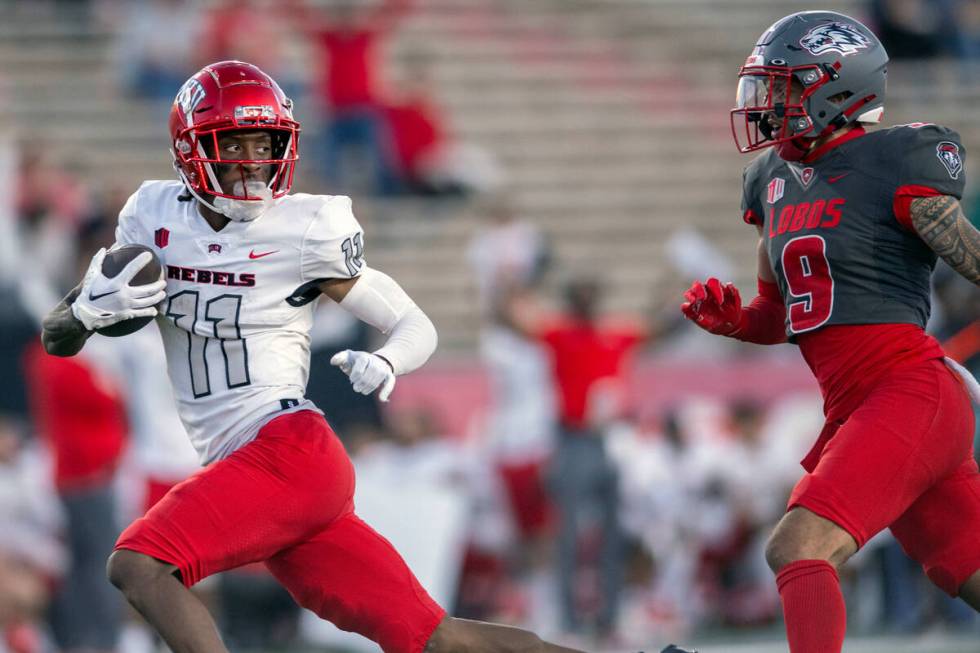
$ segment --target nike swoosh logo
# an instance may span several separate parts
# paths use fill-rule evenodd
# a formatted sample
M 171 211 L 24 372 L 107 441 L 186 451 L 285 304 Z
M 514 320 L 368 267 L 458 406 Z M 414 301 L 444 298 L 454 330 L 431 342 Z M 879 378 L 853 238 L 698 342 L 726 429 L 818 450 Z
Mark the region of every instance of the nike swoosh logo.
M 850 174 L 849 172 L 847 173 L 843 173 L 843 174 L 828 178 L 827 181 L 830 185 L 836 182 Z
M 109 295 L 114 294 L 119 291 L 117 289 L 116 291 L 112 291 L 96 295 L 95 295 L 90 292 L 89 297 L 89 301 L 95 301 Z
M 252 249 L 249 254 L 249 259 L 258 259 L 278 252 L 280 250 L 274 250 L 267 252 L 256 254 Z

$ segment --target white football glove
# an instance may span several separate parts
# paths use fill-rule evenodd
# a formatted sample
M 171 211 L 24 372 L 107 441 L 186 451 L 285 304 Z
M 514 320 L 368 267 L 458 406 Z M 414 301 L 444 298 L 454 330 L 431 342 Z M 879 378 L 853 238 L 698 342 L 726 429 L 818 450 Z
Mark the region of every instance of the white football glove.
M 162 279 L 152 283 L 138 286 L 130 286 L 129 283 L 134 277 L 153 257 L 149 252 L 142 253 L 127 264 L 116 277 L 108 278 L 102 272 L 102 263 L 107 251 L 103 247 L 95 254 L 83 279 L 80 293 L 71 306 L 72 313 L 89 331 L 102 328 L 133 318 L 157 315 L 156 305 L 165 299 L 166 282 Z
M 368 396 L 380 387 L 378 397 L 383 403 L 387 401 L 395 385 L 396 378 L 389 364 L 378 355 L 363 351 L 344 350 L 334 355 L 329 363 L 340 368 L 350 378 L 354 391 Z

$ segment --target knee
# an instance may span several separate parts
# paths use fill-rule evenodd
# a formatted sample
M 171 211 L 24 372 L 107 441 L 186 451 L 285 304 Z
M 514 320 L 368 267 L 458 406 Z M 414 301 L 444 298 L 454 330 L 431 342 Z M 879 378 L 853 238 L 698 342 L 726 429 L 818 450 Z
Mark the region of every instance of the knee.
M 765 551 L 765 558 L 769 567 L 774 573 L 778 573 L 785 566 L 795 561 L 800 559 L 795 549 L 785 536 L 775 533 L 768 540 Z
M 838 542 L 831 538 L 811 537 L 791 529 L 777 529 L 766 544 L 765 559 L 772 572 L 777 573 L 791 563 L 803 560 L 823 560 L 838 568 L 851 556 L 856 548 L 849 539 Z
M 106 573 L 108 580 L 117 588 L 125 593 L 132 588 L 152 581 L 166 573 L 167 565 L 147 555 L 124 549 L 113 551 L 107 560 Z

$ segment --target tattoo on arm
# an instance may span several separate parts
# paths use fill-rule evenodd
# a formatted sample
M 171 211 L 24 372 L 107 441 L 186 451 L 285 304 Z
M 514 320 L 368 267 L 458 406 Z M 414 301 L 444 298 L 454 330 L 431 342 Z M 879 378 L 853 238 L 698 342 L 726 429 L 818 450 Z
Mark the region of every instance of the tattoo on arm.
M 44 319 L 42 325 L 42 342 L 48 354 L 65 357 L 77 354 L 82 348 L 87 339 L 92 335 L 75 317 L 71 310 L 71 305 L 79 294 L 81 286 L 79 285 L 68 294 Z
M 964 215 L 959 203 L 954 197 L 946 195 L 913 199 L 910 211 L 913 225 L 924 242 L 962 276 L 976 285 L 980 285 L 980 231 L 973 227 Z

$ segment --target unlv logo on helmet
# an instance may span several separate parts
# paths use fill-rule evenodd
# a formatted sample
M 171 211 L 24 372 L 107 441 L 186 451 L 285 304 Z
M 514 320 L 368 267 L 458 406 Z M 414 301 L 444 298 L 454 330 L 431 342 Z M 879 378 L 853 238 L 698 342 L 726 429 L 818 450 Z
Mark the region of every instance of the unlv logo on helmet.
M 193 78 L 187 80 L 178 93 L 174 101 L 180 108 L 183 113 L 188 124 L 192 124 L 193 120 L 192 111 L 199 105 L 206 95 L 205 89 L 197 79 Z
M 806 33 L 800 40 L 800 45 L 807 49 L 812 55 L 818 55 L 826 52 L 833 51 L 846 56 L 867 48 L 871 44 L 870 40 L 855 27 L 844 22 L 832 22 L 817 26 Z

